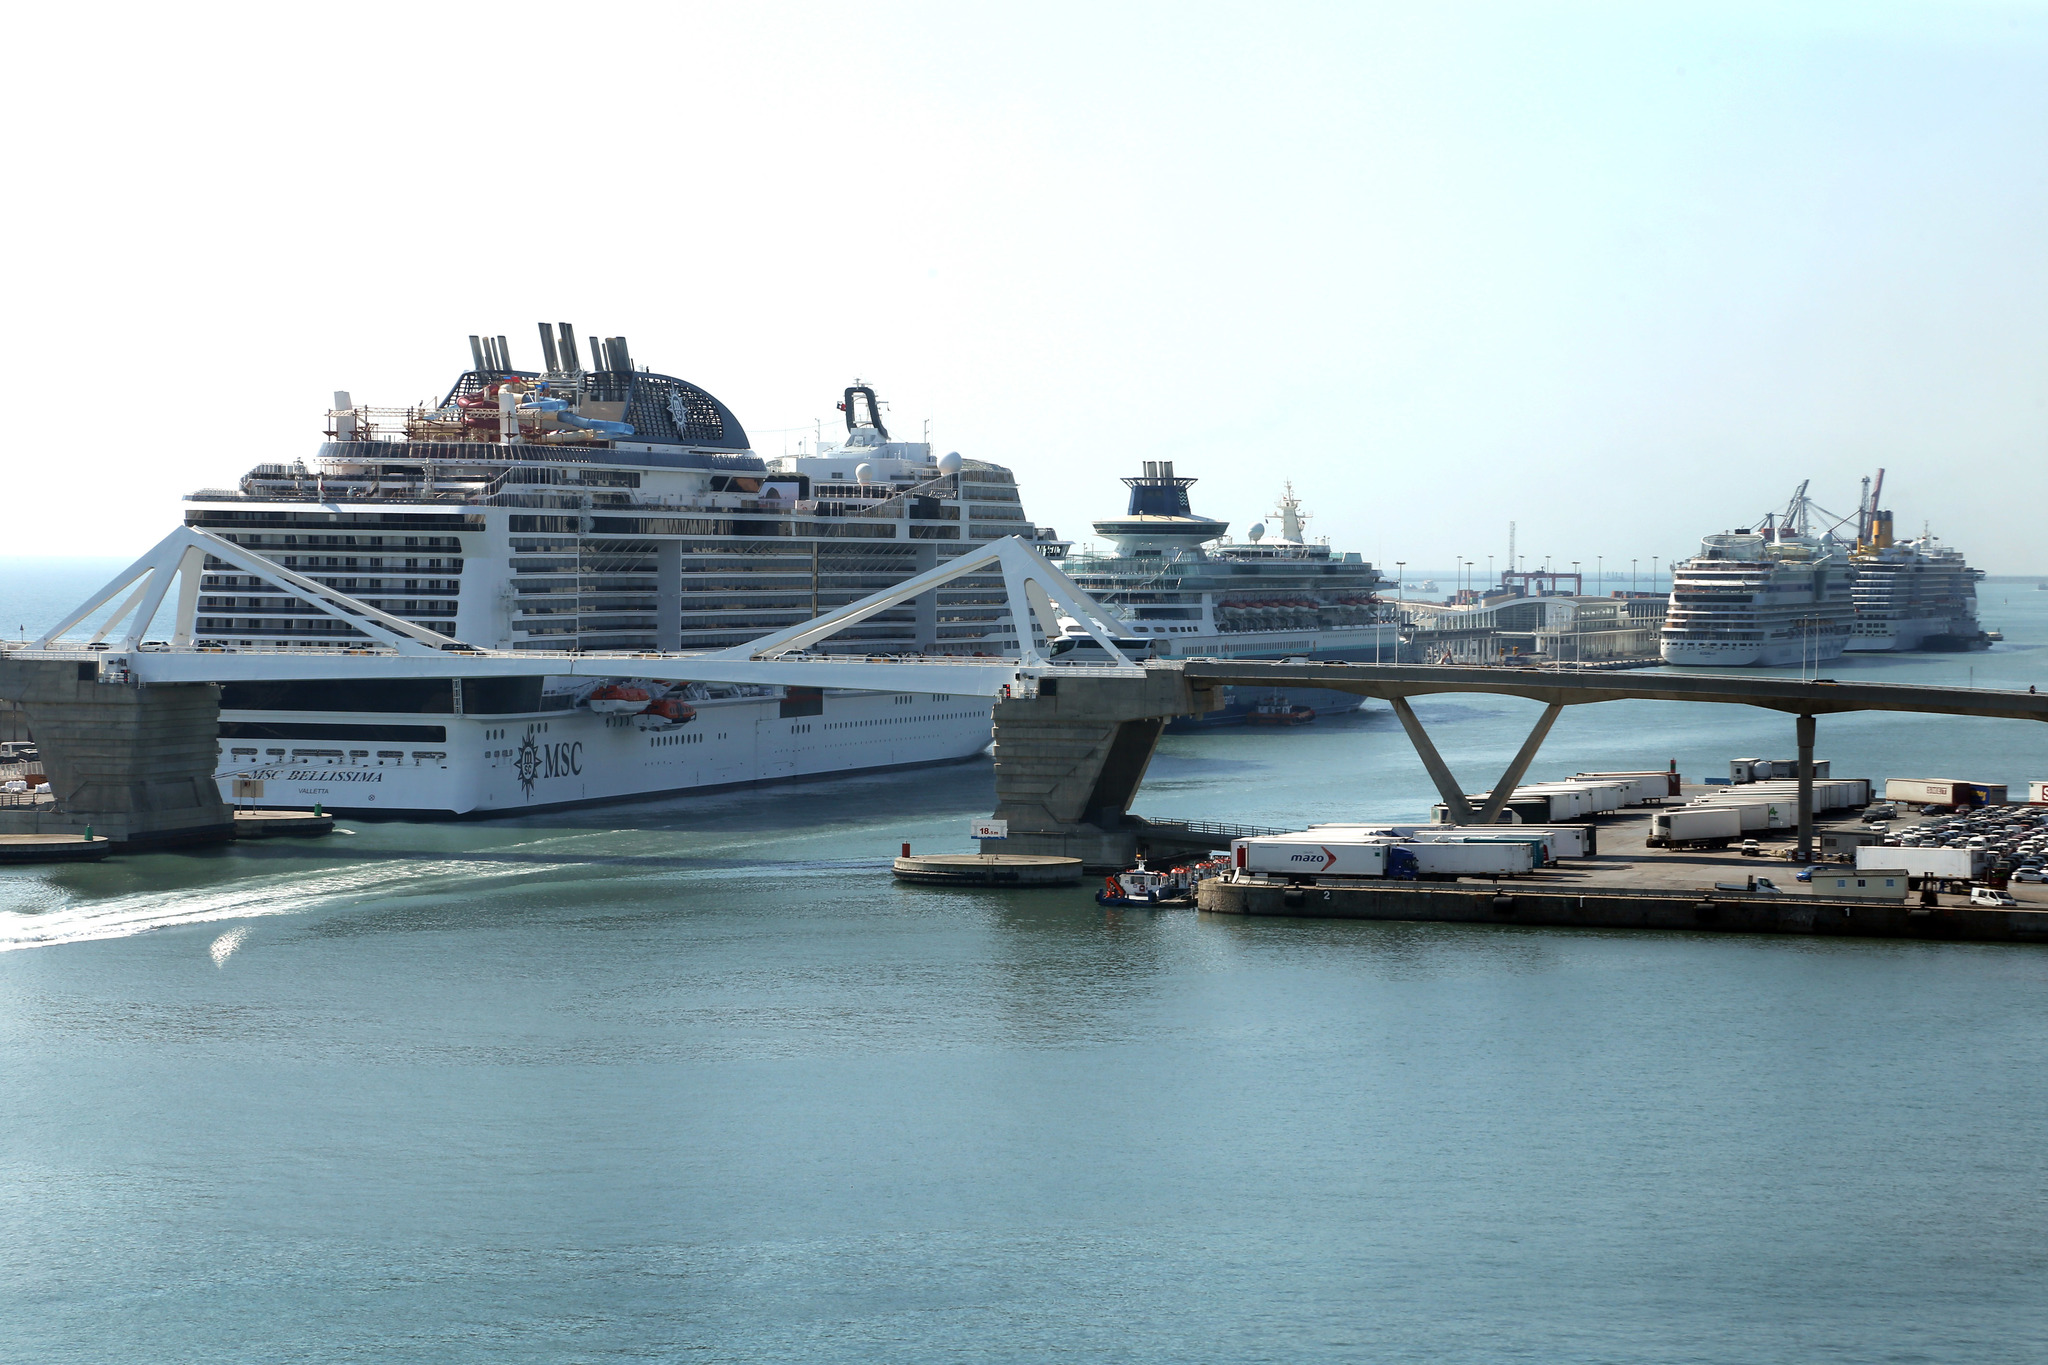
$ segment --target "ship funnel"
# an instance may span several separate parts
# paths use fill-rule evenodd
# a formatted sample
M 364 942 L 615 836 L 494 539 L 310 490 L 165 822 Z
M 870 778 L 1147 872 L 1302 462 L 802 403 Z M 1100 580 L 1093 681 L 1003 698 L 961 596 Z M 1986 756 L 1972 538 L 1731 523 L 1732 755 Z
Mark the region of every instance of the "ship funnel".
M 499 369 L 507 371 L 511 370 L 512 366 L 509 356 L 509 348 L 506 336 L 501 335 L 496 338 L 497 352 L 497 365 Z
M 565 372 L 574 373 L 580 370 L 581 366 L 573 326 L 566 322 L 558 323 L 560 342 L 561 367 Z
M 561 370 L 552 326 L 546 322 L 539 322 L 538 327 L 545 367 L 550 374 Z
M 478 335 L 470 335 L 468 339 L 473 359 L 473 368 L 480 373 L 488 368 L 486 362 L 482 342 Z

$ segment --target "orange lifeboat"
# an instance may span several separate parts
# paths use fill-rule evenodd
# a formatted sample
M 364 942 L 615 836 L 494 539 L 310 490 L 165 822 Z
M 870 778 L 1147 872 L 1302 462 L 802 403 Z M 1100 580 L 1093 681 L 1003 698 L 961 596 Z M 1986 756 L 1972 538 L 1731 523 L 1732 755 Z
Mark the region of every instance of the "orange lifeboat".
M 634 717 L 635 724 L 642 729 L 661 729 L 689 723 L 696 715 L 694 708 L 678 698 L 664 697 L 654 701 Z
M 648 690 L 637 686 L 617 684 L 607 684 L 592 691 L 584 701 L 591 711 L 603 714 L 629 714 L 642 712 L 654 698 Z

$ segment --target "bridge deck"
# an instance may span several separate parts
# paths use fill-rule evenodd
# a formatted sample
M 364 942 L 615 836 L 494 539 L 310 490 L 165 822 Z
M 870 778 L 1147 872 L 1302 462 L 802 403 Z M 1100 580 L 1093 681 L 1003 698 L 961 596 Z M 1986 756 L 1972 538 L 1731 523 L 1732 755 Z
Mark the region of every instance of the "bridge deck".
M 2048 721 L 2048 695 L 2005 690 L 1719 674 L 1633 673 L 1577 673 L 1471 666 L 1319 663 L 1300 664 L 1194 659 L 1183 665 L 1189 681 L 1213 685 L 1300 686 L 1337 690 L 1380 699 L 1455 692 L 1493 693 L 1564 705 L 1634 699 L 1746 705 L 1805 715 L 1877 710 Z

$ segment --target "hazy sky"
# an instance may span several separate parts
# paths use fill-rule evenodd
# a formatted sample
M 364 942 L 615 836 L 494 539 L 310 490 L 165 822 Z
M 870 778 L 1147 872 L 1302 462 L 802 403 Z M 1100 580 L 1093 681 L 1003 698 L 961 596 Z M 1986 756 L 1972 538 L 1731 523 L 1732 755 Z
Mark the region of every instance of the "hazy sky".
M 1809 476 L 1823 505 L 1851 510 L 1858 476 L 1882 465 L 1901 530 L 1929 522 L 1992 572 L 2048 572 L 2048 7 L 2037 5 L 431 5 L 35 7 L 11 21 L 8 368 L 10 553 L 136 553 L 178 521 L 180 494 L 314 451 L 331 390 L 392 406 L 440 394 L 466 362 L 468 333 L 507 334 L 517 363 L 537 362 L 536 319 L 629 338 L 636 358 L 718 393 L 770 455 L 809 429 L 857 374 L 883 391 L 895 431 L 1016 468 L 1031 515 L 1073 537 L 1123 503 L 1117 478 L 1158 457 L 1199 478 L 1197 508 L 1245 528 L 1290 480 L 1339 547 L 1432 566 L 1504 552 L 1510 518 L 1531 557 L 1626 560 L 1689 552 L 1699 534 L 1748 522 Z

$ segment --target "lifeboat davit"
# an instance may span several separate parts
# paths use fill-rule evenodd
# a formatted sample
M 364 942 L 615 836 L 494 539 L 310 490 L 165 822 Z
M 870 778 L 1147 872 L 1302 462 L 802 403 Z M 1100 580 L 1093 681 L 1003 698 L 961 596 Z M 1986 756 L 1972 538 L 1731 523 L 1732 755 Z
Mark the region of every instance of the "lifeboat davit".
M 636 726 L 642 729 L 662 729 L 689 723 L 696 715 L 693 707 L 677 698 L 663 697 L 652 702 L 634 718 Z
M 649 690 L 637 686 L 609 684 L 593 690 L 585 699 L 585 704 L 594 712 L 602 714 L 631 714 L 643 711 L 654 698 Z

